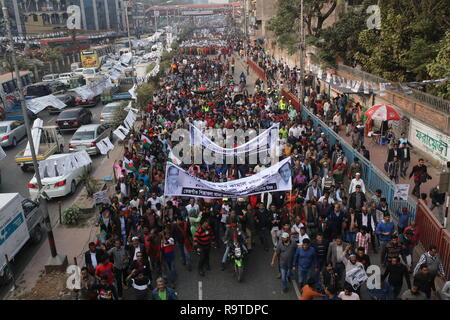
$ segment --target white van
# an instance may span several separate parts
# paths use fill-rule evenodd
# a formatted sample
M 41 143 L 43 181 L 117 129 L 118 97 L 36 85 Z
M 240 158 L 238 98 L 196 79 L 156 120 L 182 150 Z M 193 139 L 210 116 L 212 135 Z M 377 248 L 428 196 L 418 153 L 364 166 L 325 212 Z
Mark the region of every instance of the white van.
M 61 73 L 63 74 L 59 74 L 59 76 L 58 81 L 59 81 L 63 83 L 67 86 L 71 85 L 70 84 L 70 79 L 76 74 L 72 73 Z
M 12 278 L 12 271 L 9 267 L 5 256 L 6 254 L 11 262 L 25 244 L 30 240 L 34 243 L 39 243 L 42 238 L 43 214 L 39 207 L 39 204 L 23 197 L 18 193 L 0 193 L 0 285 L 8 283 Z

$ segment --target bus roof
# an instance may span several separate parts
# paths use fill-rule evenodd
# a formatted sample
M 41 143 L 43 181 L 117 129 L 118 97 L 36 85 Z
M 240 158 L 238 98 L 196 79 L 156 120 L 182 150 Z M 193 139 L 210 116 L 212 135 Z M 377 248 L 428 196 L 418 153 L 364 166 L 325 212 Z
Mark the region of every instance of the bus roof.
M 14 79 L 12 78 L 16 79 L 15 74 L 14 77 L 11 76 L 11 73 L 6 73 L 1 75 L 0 76 L 0 83 L 6 82 L 11 80 Z M 20 76 L 24 76 L 25 75 L 30 74 L 33 72 L 26 70 L 24 71 L 20 71 Z

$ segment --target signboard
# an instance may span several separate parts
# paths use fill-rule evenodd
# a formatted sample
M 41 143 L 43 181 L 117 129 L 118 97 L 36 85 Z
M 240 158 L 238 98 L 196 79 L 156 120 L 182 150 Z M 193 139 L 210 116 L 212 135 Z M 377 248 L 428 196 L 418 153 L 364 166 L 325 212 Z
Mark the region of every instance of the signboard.
M 408 196 L 410 185 L 408 184 L 396 184 L 396 188 L 394 194 L 394 199 L 397 198 L 398 200 L 402 200 L 406 201 L 408 200 Z
M 450 136 L 446 135 L 445 134 L 426 125 L 414 119 L 410 119 L 410 123 L 409 140 L 412 145 L 417 148 L 430 155 L 435 159 L 445 165 L 450 159 Z
M 154 16 L 157 17 L 160 15 L 159 12 L 160 11 L 154 11 Z
M 288 191 L 292 190 L 290 162 L 292 159 L 288 158 L 254 175 L 236 180 L 216 183 L 201 179 L 190 174 L 181 168 L 170 162 L 167 162 L 166 169 L 166 175 L 167 179 L 165 185 L 164 196 L 183 196 L 207 198 L 238 198 L 267 192 Z
M 91 50 L 83 50 L 80 52 L 80 56 L 83 69 L 84 68 L 98 68 L 100 65 L 98 56 L 96 52 Z

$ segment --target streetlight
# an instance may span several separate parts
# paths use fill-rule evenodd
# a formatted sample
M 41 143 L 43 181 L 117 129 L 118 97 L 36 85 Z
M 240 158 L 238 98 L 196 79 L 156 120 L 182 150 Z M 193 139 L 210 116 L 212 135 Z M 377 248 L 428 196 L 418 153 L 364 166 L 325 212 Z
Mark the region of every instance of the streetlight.
M 3 15 L 4 16 L 6 29 L 11 48 L 10 47 L 12 61 L 14 66 L 14 70 L 19 94 L 19 100 L 22 108 L 28 141 L 29 143 L 36 178 L 39 191 L 39 195 L 42 195 L 40 202 L 43 210 L 48 231 L 48 239 L 51 252 L 51 257 L 45 267 L 47 272 L 48 271 L 61 268 L 65 270 L 68 262 L 67 260 L 67 256 L 63 255 L 58 255 L 56 248 L 54 237 L 51 227 L 51 223 L 46 200 L 41 179 L 34 146 L 34 142 L 31 134 L 30 123 L 24 97 L 22 81 L 20 79 L 20 74 L 17 62 L 13 39 L 11 29 L 8 10 L 5 3 L 5 0 L 1 0 Z

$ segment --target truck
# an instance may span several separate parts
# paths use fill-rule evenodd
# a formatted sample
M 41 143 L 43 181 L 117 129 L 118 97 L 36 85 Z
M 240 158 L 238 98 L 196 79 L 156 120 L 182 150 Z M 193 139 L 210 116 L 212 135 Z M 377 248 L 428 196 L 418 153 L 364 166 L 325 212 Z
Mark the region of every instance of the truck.
M 12 278 L 12 271 L 9 266 L 6 255 L 11 262 L 14 258 L 25 245 L 28 241 L 34 244 L 40 243 L 43 235 L 44 217 L 38 203 L 25 198 L 20 193 L 0 193 L 0 285 L 6 285 Z
M 36 127 L 36 121 L 42 119 L 36 119 L 32 131 L 32 135 L 36 152 L 36 156 L 38 161 L 45 160 L 50 156 L 56 153 L 60 153 L 64 152 L 64 139 L 62 135 L 61 135 L 57 126 L 42 126 L 42 122 Z M 32 168 L 33 164 L 28 142 L 27 146 L 15 156 L 15 161 L 18 166 L 22 169 L 22 171 L 26 172 L 28 168 Z
M 101 97 L 102 104 L 104 105 L 111 102 L 122 100 L 131 100 L 132 98 L 131 93 L 130 95 L 129 90 L 133 87 L 134 83 L 134 77 L 124 77 L 119 79 L 115 82 L 115 86 L 109 89 L 105 89 L 102 94 Z

